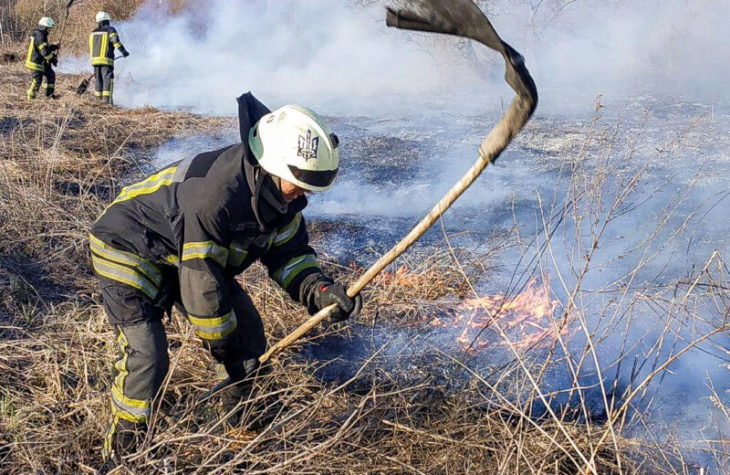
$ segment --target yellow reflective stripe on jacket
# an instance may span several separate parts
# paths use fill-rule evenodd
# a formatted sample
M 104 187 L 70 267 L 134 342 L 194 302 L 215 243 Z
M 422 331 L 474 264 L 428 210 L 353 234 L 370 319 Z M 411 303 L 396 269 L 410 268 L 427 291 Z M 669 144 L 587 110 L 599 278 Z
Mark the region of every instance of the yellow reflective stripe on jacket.
M 212 241 L 203 241 L 199 242 L 190 242 L 184 244 L 181 258 L 182 262 L 197 259 L 203 259 L 210 258 L 214 260 L 223 267 L 225 267 L 228 257 L 228 249 L 222 246 L 218 245 Z
M 227 314 L 220 317 L 212 317 L 208 318 L 189 315 L 189 319 L 194 328 L 196 336 L 206 340 L 219 340 L 231 334 L 237 327 L 237 320 L 233 310 Z
M 124 187 L 119 195 L 112 204 L 122 202 L 133 198 L 137 196 L 153 193 L 163 186 L 167 186 L 171 184 L 177 167 L 172 167 L 163 170 L 138 183 Z
M 160 269 L 150 261 L 134 254 L 116 249 L 90 234 L 89 236 L 90 242 L 90 247 L 93 253 L 108 260 L 133 267 L 142 273 L 157 286 L 161 285 L 162 279 L 162 274 Z
M 232 243 L 229 247 L 228 253 L 227 266 L 237 267 L 241 265 L 245 259 L 248 253 L 248 251 Z
M 33 36 L 30 37 L 30 42 L 27 54 L 25 67 L 31 70 L 44 72 L 45 68 L 44 65 L 37 63 L 33 62 L 32 58 L 34 49 L 34 42 L 35 40 Z
M 297 232 L 299 228 L 301 221 L 302 217 L 301 213 L 297 213 L 290 223 L 285 226 L 278 232 L 274 238 L 273 245 L 275 247 L 280 246 L 291 240 Z
M 109 34 L 109 39 L 112 43 L 115 48 L 120 49 L 122 45 L 121 44 L 118 39 L 118 35 L 116 32 Z
M 158 288 L 148 280 L 141 274 L 134 269 L 123 265 L 117 264 L 97 256 L 92 253 L 92 262 L 95 272 L 104 277 L 130 286 L 139 290 L 146 294 L 150 299 L 154 299 L 158 292 Z
M 50 61 L 53 57 L 52 53 L 45 54 L 44 51 L 47 47 L 49 43 L 45 42 L 38 46 L 38 50 L 41 55 L 46 61 Z
M 297 275 L 303 270 L 314 267 L 318 267 L 317 261 L 314 255 L 310 254 L 307 255 L 299 256 L 289 260 L 288 262 L 274 273 L 272 277 L 282 288 L 286 288 Z
M 180 263 L 180 258 L 176 255 L 169 255 L 164 258 L 164 262 L 168 264 L 174 265 L 175 267 L 179 267 Z
M 91 64 L 96 66 L 99 65 L 113 65 L 113 58 L 109 58 L 108 49 L 109 34 L 104 31 L 99 32 L 92 32 L 89 36 L 89 45 L 91 60 Z M 99 50 L 96 50 L 97 46 Z

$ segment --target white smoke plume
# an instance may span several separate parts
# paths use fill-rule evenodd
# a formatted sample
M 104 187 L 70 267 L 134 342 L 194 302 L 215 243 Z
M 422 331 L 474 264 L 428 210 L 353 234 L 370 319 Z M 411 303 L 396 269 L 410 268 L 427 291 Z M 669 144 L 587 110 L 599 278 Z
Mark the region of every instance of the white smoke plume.
M 117 104 L 131 107 L 145 104 L 227 115 L 235 114 L 235 97 L 249 90 L 273 106 L 293 101 L 324 109 L 326 114 L 391 115 L 419 104 L 448 104 L 463 108 L 498 108 L 512 96 L 502 79 L 503 67 L 499 56 L 478 44 L 465 44 L 452 38 L 398 31 L 385 26 L 384 1 L 367 2 L 323 0 L 303 2 L 291 0 L 199 1 L 191 1 L 184 10 L 171 14 L 164 1 L 149 1 L 130 21 L 114 23 L 132 56 L 117 62 Z M 580 0 L 573 2 L 537 2 L 532 10 L 525 1 L 487 3 L 489 17 L 504 39 L 525 55 L 541 94 L 540 113 L 548 113 L 551 107 L 589 108 L 598 93 L 623 102 L 627 96 L 664 94 L 706 101 L 721 101 L 730 98 L 730 37 L 725 29 L 730 22 L 730 2 L 724 0 L 614 1 Z M 66 64 L 67 71 L 88 67 L 86 57 Z M 543 5 L 564 4 L 559 13 Z
M 328 111 L 351 112 L 353 101 L 362 106 L 368 97 L 379 97 L 378 101 L 399 100 L 398 95 L 423 93 L 445 87 L 451 74 L 446 64 L 403 35 L 385 28 L 383 6 L 357 7 L 348 3 L 328 0 L 313 2 L 251 0 L 234 2 L 218 0 L 192 2 L 185 10 L 174 16 L 153 2 L 145 5 L 134 18 L 117 26 L 132 56 L 123 61 L 118 61 L 118 103 L 127 106 L 149 105 L 191 108 L 195 111 L 235 115 L 235 97 L 250 90 L 266 103 L 296 102 L 315 106 L 326 103 L 332 106 Z
M 505 154 L 450 211 L 445 222 L 472 214 L 484 229 L 506 225 L 514 217 L 526 234 L 541 227 L 536 194 L 547 202 L 554 198 L 560 205 L 568 188 L 569 175 L 559 162 L 577 156 L 593 114 L 594 98 L 602 93 L 607 118 L 596 125 L 603 137 L 610 136 L 614 118 L 622 126 L 612 143 L 599 140 L 587 152 L 587 160 L 595 160 L 611 148 L 610 164 L 632 157 L 625 170 L 617 166 L 616 175 L 648 166 L 635 195 L 636 208 L 609 227 L 583 280 L 590 308 L 603 306 L 604 289 L 619 281 L 649 253 L 656 256 L 642 267 L 630 285 L 651 289 L 694 275 L 716 249 L 726 256 L 730 248 L 725 193 L 728 188 L 727 125 L 730 121 L 730 34 L 730 0 L 563 1 L 564 10 L 532 9 L 524 1 L 490 1 L 490 19 L 502 37 L 524 55 L 541 94 L 536 118 Z M 353 217 L 360 221 L 406 218 L 414 221 L 465 171 L 492 119 L 484 115 L 485 105 L 494 118 L 513 95 L 503 83 L 501 58 L 484 48 L 422 34 L 410 34 L 386 28 L 382 1 L 366 7 L 343 1 L 252 0 L 235 2 L 192 2 L 189 8 L 174 15 L 150 3 L 130 21 L 116 25 L 133 56 L 118 63 L 117 103 L 127 106 L 150 105 L 229 115 L 237 113 L 234 98 L 249 89 L 272 108 L 290 101 L 308 105 L 335 119 L 335 128 L 343 139 L 343 171 L 331 192 L 313 197 L 308 216 L 327 218 Z M 662 380 L 662 401 L 669 410 L 660 423 L 681 423 L 684 430 L 698 437 L 707 418 L 705 378 L 726 382 L 727 369 L 705 348 L 687 353 Z M 620 327 L 598 347 L 601 362 L 610 362 L 624 335 L 630 335 L 628 347 L 640 355 L 662 329 L 662 312 L 636 304 L 630 327 Z M 367 143 L 358 149 L 352 143 L 364 137 L 399 139 L 404 151 L 419 149 L 407 168 L 385 177 L 374 172 L 404 159 L 389 141 L 374 159 Z M 234 131 L 209 143 L 204 139 L 178 142 L 160 151 L 159 160 L 165 162 L 238 140 Z M 683 204 L 651 242 L 645 239 L 659 224 L 663 208 L 671 208 L 683 186 L 690 189 Z M 558 255 L 552 273 L 572 276 L 565 255 Z M 571 234 L 552 237 L 557 252 L 570 247 Z M 505 279 L 494 276 L 500 285 L 509 278 L 514 260 L 504 259 Z M 696 313 L 703 317 L 718 317 L 703 307 Z M 729 346 L 726 335 L 715 340 L 718 346 Z M 412 106 L 424 103 L 429 106 L 420 112 Z M 698 106 L 689 102 L 702 102 L 718 108 Z

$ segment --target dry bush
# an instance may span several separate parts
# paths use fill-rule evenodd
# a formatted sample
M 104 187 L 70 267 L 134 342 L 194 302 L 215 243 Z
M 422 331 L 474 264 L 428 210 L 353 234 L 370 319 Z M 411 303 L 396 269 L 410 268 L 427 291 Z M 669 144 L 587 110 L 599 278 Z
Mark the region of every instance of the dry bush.
M 89 286 L 88 255 L 86 240 L 89 225 L 119 188 L 119 177 L 126 173 L 141 173 L 143 161 L 164 141 L 181 133 L 230 125 L 229 119 L 205 118 L 183 113 L 165 113 L 149 108 L 128 111 L 98 104 L 73 93 L 78 77 L 59 76 L 59 92 L 64 96 L 59 100 L 39 99 L 31 102 L 23 99 L 28 77 L 20 64 L 3 68 L 3 82 L 6 86 L 0 94 L 0 234 L 0 252 L 6 269 L 11 267 L 28 274 L 27 281 L 41 285 L 38 274 L 41 269 L 59 285 Z
M 630 402 L 643 385 L 638 380 L 601 421 L 591 416 L 581 386 L 569 389 L 579 395 L 577 404 L 536 415 L 535 404 L 558 396 L 540 386 L 549 365 L 562 363 L 553 351 L 529 353 L 510 349 L 512 358 L 486 370 L 474 366 L 470 354 L 455 355 L 436 345 L 415 358 L 409 346 L 388 341 L 370 355 L 345 380 L 327 381 L 319 373 L 334 362 L 306 360 L 306 347 L 285 352 L 273 365 L 273 373 L 257 379 L 251 397 L 240 404 L 241 422 L 232 426 L 215 398 L 203 405 L 195 400 L 216 382 L 215 366 L 183 318 L 176 314 L 166 324 L 171 352 L 171 370 L 163 386 L 149 436 L 141 450 L 126 459 L 130 473 L 529 473 L 582 474 L 683 473 L 680 452 L 675 444 L 627 438 L 622 432 L 628 421 Z M 19 67 L 3 69 L 0 78 L 9 86 L 0 98 L 0 282 L 9 291 L 0 298 L 0 471 L 7 473 L 81 473 L 98 466 L 102 435 L 109 416 L 107 399 L 115 344 L 93 285 L 85 242 L 88 225 L 118 190 L 120 177 L 140 171 L 151 151 L 170 136 L 232 125 L 229 121 L 147 109 L 125 110 L 98 105 L 68 94 L 60 101 L 22 102 L 27 77 Z M 347 331 L 384 325 L 386 331 L 417 327 L 420 317 L 474 292 L 476 279 L 488 278 L 492 259 L 504 244 L 499 238 L 491 247 L 495 254 L 474 255 L 452 247 L 447 236 L 441 245 L 409 252 L 367 288 L 365 314 L 348 330 L 322 328 L 309 335 L 302 345 L 341 334 L 347 343 Z M 261 266 L 247 270 L 241 282 L 265 317 L 267 335 L 273 341 L 289 332 L 306 317 L 304 310 L 272 285 Z M 584 197 L 602 183 L 580 181 L 606 179 L 581 166 L 589 161 L 580 153 L 570 166 L 575 167 L 574 193 L 562 213 L 577 219 L 606 217 L 604 205 Z M 326 271 L 349 283 L 361 273 L 361 263 L 340 263 L 323 253 Z M 584 324 L 587 309 L 566 302 L 564 312 L 554 316 L 554 325 Z M 539 276 L 550 242 L 523 278 Z M 491 326 L 501 342 L 513 343 L 496 317 Z M 576 303 L 584 290 L 580 279 L 565 289 Z M 573 263 L 589 272 L 591 245 Z M 317 249 L 326 250 L 322 230 L 314 223 L 312 231 Z M 586 362 L 592 355 L 589 346 L 578 349 L 577 361 Z M 559 331 L 552 345 L 570 347 Z M 594 334 L 588 340 L 599 341 L 604 335 Z M 626 192 L 636 183 L 628 179 Z M 510 291 L 519 292 L 519 282 Z

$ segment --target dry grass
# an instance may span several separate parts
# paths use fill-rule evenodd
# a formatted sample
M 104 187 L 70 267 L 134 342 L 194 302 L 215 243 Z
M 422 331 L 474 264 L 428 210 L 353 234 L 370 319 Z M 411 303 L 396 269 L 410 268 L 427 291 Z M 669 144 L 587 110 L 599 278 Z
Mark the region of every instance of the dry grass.
M 470 366 L 468 357 L 455 356 L 434 346 L 426 362 L 413 360 L 406 350 L 390 354 L 388 344 L 365 360 L 349 381 L 324 382 L 317 370 L 330 362 L 310 362 L 290 350 L 274 363 L 274 373 L 257 381 L 251 399 L 242 403 L 243 417 L 239 427 L 228 427 L 217 403 L 197 404 L 195 399 L 214 384 L 216 375 L 211 360 L 184 321 L 177 315 L 167 324 L 171 350 L 171 371 L 165 383 L 151 433 L 143 449 L 129 458 L 127 470 L 136 473 L 511 473 L 687 473 L 676 446 L 628 438 L 623 434 L 632 395 L 621 398 L 605 418 L 585 417 L 586 401 L 580 396 L 577 406 L 537 417 L 533 405 L 556 396 L 538 387 L 552 353 L 535 358 L 518 350 L 490 376 Z M 3 290 L 0 302 L 0 471 L 7 473 L 88 473 L 99 464 L 98 455 L 108 414 L 107 401 L 114 347 L 111 330 L 106 324 L 90 270 L 85 237 L 90 223 L 115 193 L 121 176 L 141 170 L 148 153 L 172 136 L 231 125 L 227 120 L 146 109 L 125 110 L 102 106 L 70 95 L 77 81 L 60 77 L 62 100 L 25 102 L 26 74 L 18 67 L 3 68 L 0 78 L 5 86 L 0 97 L 0 280 Z M 423 314 L 472 293 L 474 279 L 489 272 L 489 254 L 476 256 L 451 247 L 447 239 L 435 252 L 408 254 L 367 288 L 365 313 L 358 322 L 373 327 L 386 320 L 393 327 L 416 327 Z M 306 314 L 269 282 L 260 266 L 247 270 L 243 284 L 264 316 L 269 339 L 275 340 L 293 329 Z M 327 271 L 346 281 L 353 281 L 361 270 L 359 263 L 339 263 L 325 257 Z M 569 302 L 563 314 L 555 316 L 554 325 L 583 321 L 585 308 Z M 564 212 L 579 217 L 584 188 L 576 181 L 576 196 Z M 578 301 L 582 288 L 579 281 L 568 293 Z M 314 227 L 315 244 L 319 247 L 323 234 Z M 558 331 L 554 346 L 567 345 Z M 500 324 L 496 314 L 491 327 L 499 334 Z M 575 262 L 590 261 L 590 250 Z M 637 391 L 643 387 L 638 380 L 628 390 Z M 590 358 L 590 345 L 580 359 Z M 505 242 L 498 240 L 491 247 L 495 250 Z M 321 338 L 325 328 L 309 337 Z M 539 265 L 529 273 L 539 275 Z
M 89 0 L 77 1 L 68 11 L 68 16 L 66 20 L 66 6 L 69 0 L 16 0 L 0 7 L 7 37 L 18 40 L 28 35 L 35 27 L 39 19 L 43 16 L 51 16 L 57 24 L 51 35 L 51 42 L 62 40 L 63 51 L 77 53 L 86 51 L 88 33 L 96 27 L 95 16 L 96 12 L 102 10 L 108 12 L 116 22 L 130 17 L 143 2 L 142 0 Z M 66 26 L 61 40 L 64 21 Z
M 5 0 L 0 7 L 0 43 L 4 44 L 23 39 L 33 30 L 42 16 L 49 16 L 53 18 L 57 26 L 52 32 L 50 38 L 51 42 L 59 42 L 65 21 L 66 25 L 62 40 L 63 47 L 62 51 L 75 54 L 87 52 L 88 45 L 88 34 L 96 27 L 95 14 L 99 11 L 105 11 L 109 13 L 114 23 L 130 18 L 145 0 L 77 0 L 68 11 L 68 18 L 66 8 L 68 0 Z M 163 2 L 156 2 L 156 6 L 167 8 L 174 12 L 186 6 L 188 0 L 167 0 Z

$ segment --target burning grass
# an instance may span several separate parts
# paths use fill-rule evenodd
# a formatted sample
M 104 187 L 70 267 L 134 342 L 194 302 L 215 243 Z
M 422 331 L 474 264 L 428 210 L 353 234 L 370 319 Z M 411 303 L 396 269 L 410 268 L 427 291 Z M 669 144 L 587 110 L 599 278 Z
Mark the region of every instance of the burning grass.
M 212 362 L 184 320 L 175 314 L 167 326 L 172 362 L 148 440 L 127 462 L 131 473 L 230 473 L 614 473 L 682 473 L 684 462 L 674 446 L 626 437 L 622 431 L 630 414 L 631 397 L 618 395 L 607 414 L 597 417 L 590 413 L 583 381 L 553 392 L 539 388 L 548 373 L 545 362 L 558 356 L 568 336 L 562 328 L 580 328 L 583 309 L 570 299 L 557 302 L 544 277 L 504 294 L 490 295 L 475 291 L 474 281 L 489 277 L 492 256 L 452 248 L 447 239 L 439 247 L 407 254 L 365 290 L 365 312 L 351 328 L 318 330 L 296 351 L 288 351 L 273 363 L 273 373 L 257 380 L 250 398 L 241 403 L 241 423 L 231 428 L 217 401 L 198 405 L 195 399 L 217 381 Z M 7 473 L 88 473 L 98 465 L 102 435 L 109 416 L 107 401 L 114 344 L 93 284 L 85 240 L 89 224 L 118 190 L 121 176 L 140 171 L 148 154 L 169 137 L 230 125 L 226 120 L 146 109 L 125 110 L 97 105 L 71 95 L 78 78 L 59 77 L 61 100 L 25 102 L 26 74 L 18 67 L 3 67 L 0 80 L 7 85 L 0 98 L 0 275 L 0 471 Z M 305 318 L 305 313 L 271 284 L 262 268 L 254 265 L 241 281 L 264 316 L 269 339 L 281 338 Z M 319 376 L 334 361 L 306 358 L 306 348 L 336 338 L 345 349 L 363 328 L 373 334 L 382 327 L 384 338 L 343 378 L 328 381 Z M 488 326 L 492 337 L 478 353 L 494 359 L 487 368 L 473 365 L 475 352 L 451 352 L 446 338 L 459 348 Z M 322 252 L 327 270 L 344 281 L 353 281 L 362 270 L 359 263 L 339 263 Z M 538 324 L 542 350 L 536 354 L 522 351 L 516 339 Z M 724 299 L 716 274 L 694 285 Z M 417 336 L 430 330 L 443 339 L 426 341 L 416 355 L 411 350 Z M 317 248 L 326 252 L 326 237 L 313 228 Z M 495 251 L 506 244 L 498 238 L 489 247 Z M 645 387 L 632 381 L 628 393 Z M 397 342 L 398 332 L 406 330 L 404 342 Z M 728 413 L 719 394 L 715 402 Z M 580 295 L 579 288 L 566 293 Z

